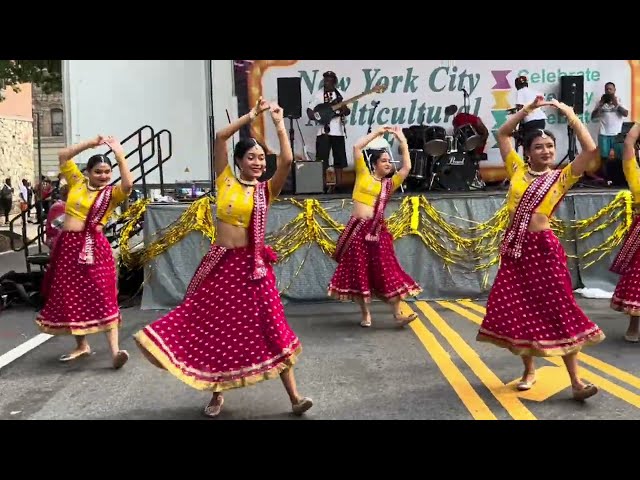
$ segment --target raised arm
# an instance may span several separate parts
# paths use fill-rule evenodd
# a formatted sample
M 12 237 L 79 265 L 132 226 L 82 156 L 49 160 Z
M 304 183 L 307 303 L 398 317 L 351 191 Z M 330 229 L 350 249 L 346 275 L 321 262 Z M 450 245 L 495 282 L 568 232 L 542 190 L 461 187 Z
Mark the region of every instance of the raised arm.
M 634 123 L 633 127 L 629 131 L 625 138 L 624 142 L 623 153 L 623 161 L 628 161 L 633 160 L 634 163 L 636 163 L 636 151 L 635 147 L 637 142 L 640 137 L 640 124 Z
M 111 136 L 109 136 L 104 139 L 103 143 L 107 145 L 114 153 L 118 165 L 121 178 L 120 186 L 123 192 L 128 196 L 131 192 L 133 188 L 133 176 L 128 166 L 128 162 L 126 160 L 123 148 L 118 140 Z
M 251 111 L 236 120 L 224 128 L 216 132 L 214 146 L 214 170 L 217 176 L 221 175 L 228 164 L 227 146 L 226 143 L 240 128 L 252 122 L 259 115 L 270 108 L 269 103 L 260 97 Z
M 575 113 L 571 107 L 554 99 L 544 104 L 554 106 L 559 110 L 567 117 L 568 125 L 572 128 L 576 135 L 577 139 L 581 146 L 581 151 L 571 164 L 572 174 L 577 177 L 582 176 L 586 170 L 590 162 L 596 159 L 599 154 L 598 148 L 591 135 L 586 127 Z
M 403 182 L 405 180 L 410 172 L 412 167 L 407 140 L 400 126 L 395 126 L 397 127 L 388 128 L 387 131 L 391 132 L 397 139 L 399 143 L 399 150 L 402 156 L 402 166 L 397 172 Z
M 534 101 L 517 112 L 513 115 L 509 117 L 507 121 L 501 126 L 496 135 L 499 148 L 503 161 L 506 161 L 507 157 L 514 148 L 512 142 L 512 135 L 517 126 L 522 120 L 536 109 L 543 105 L 544 97 L 538 95 Z
M 91 148 L 95 148 L 104 142 L 106 137 L 99 135 L 98 136 L 90 140 L 85 141 L 68 147 L 60 150 L 58 155 L 60 168 L 69 160 L 75 157 L 86 150 Z
M 289 175 L 293 159 L 293 153 L 289 138 L 283 119 L 283 111 L 281 107 L 274 102 L 270 107 L 270 112 L 274 125 L 276 129 L 280 146 L 280 154 L 277 158 L 277 166 L 276 171 L 270 181 L 271 191 L 272 198 L 276 198 L 280 193 Z
M 379 127 L 379 128 L 363 137 L 359 138 L 355 143 L 353 149 L 354 158 L 357 158 L 368 144 L 375 139 L 380 136 L 384 134 L 389 129 L 385 127 Z

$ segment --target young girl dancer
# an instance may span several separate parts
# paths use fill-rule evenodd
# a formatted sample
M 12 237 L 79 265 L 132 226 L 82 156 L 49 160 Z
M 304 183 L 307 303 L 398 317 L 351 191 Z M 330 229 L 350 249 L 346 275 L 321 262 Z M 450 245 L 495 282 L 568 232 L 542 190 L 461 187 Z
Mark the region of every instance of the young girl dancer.
M 328 286 L 328 294 L 341 300 L 352 300 L 360 304 L 362 315 L 361 326 L 370 327 L 372 322 L 368 304 L 374 296 L 392 305 L 397 325 L 403 326 L 415 319 L 418 315 L 402 316 L 400 306 L 400 299 L 419 294 L 423 290 L 401 267 L 395 255 L 392 238 L 386 227 L 384 212 L 391 195 L 405 180 L 412 168 L 406 138 L 400 128 L 382 127 L 374 132 L 358 140 L 354 146 L 353 155 L 355 162 L 356 180 L 353 195 L 353 208 L 351 218 L 338 240 L 334 257 L 339 264 Z M 365 163 L 363 152 L 367 145 L 386 132 L 392 133 L 398 139 L 403 160 L 402 168 L 390 178 L 386 178 L 392 170 L 391 157 L 386 150 L 377 151 L 371 155 L 370 159 L 373 169 L 372 173 Z
M 636 123 L 627 134 L 624 144 L 623 157 L 623 168 L 626 179 L 632 194 L 635 217 L 623 245 L 611 267 L 611 271 L 621 275 L 611 301 L 611 308 L 628 314 L 630 318 L 627 331 L 624 337 L 626 341 L 636 343 L 640 341 L 639 325 L 640 315 L 640 257 L 638 253 L 640 245 L 640 171 L 636 157 L 636 144 L 640 136 L 640 125 Z
M 51 252 L 50 261 L 43 283 L 43 294 L 47 302 L 36 318 L 36 322 L 42 331 L 54 335 L 74 335 L 78 346 L 74 351 L 59 358 L 61 362 L 67 362 L 92 353 L 85 335 L 100 332 L 106 333 L 115 369 L 121 368 L 128 359 L 128 353 L 118 347 L 118 329 L 121 319 L 117 296 L 117 283 L 116 268 L 111 247 L 102 230 L 114 209 L 127 198 L 132 190 L 133 182 L 121 145 L 112 137 L 99 136 L 94 139 L 66 148 L 59 153 L 60 170 L 68 185 L 68 195 L 65 206 L 65 219 L 63 228 Z M 119 185 L 111 187 L 112 169 L 111 162 L 105 155 L 97 154 L 88 159 L 85 178 L 72 158 L 86 150 L 103 144 L 107 145 L 114 152 L 122 180 Z
M 182 303 L 172 311 L 136 334 L 135 338 L 148 359 L 155 365 L 166 370 L 194 389 L 213 391 L 213 396 L 204 410 L 205 416 L 214 417 L 220 413 L 224 400 L 221 391 L 248 386 L 280 376 L 291 402 L 293 413 L 300 415 L 312 407 L 312 401 L 298 393 L 292 368 L 301 351 L 301 343 L 287 323 L 271 265 L 276 259 L 274 252 L 264 244 L 268 206 L 279 194 L 289 174 L 293 155 L 281 107 L 260 100 L 253 110 L 216 134 L 215 145 L 215 162 L 217 198 L 216 205 L 217 228 L 215 241 L 195 272 Z M 275 175 L 267 183 L 258 181 L 266 169 L 265 150 L 252 138 L 240 139 L 234 150 L 234 167 L 240 171 L 237 177 L 228 162 L 227 142 L 234 134 L 266 110 L 270 111 L 280 144 L 281 150 Z
M 521 356 L 524 364 L 524 373 L 517 389 L 528 390 L 536 383 L 534 357 L 562 356 L 571 380 L 574 399 L 583 400 L 597 393 L 596 386 L 583 383 L 578 374 L 577 354 L 583 346 L 597 344 L 605 338 L 600 328 L 589 320 L 577 304 L 573 295 L 571 278 L 564 249 L 551 229 L 549 220 L 565 194 L 579 179 L 590 161 L 598 155 L 598 150 L 588 131 L 570 107 L 555 100 L 546 103 L 540 96 L 536 100 L 512 116 L 498 131 L 498 144 L 511 182 L 508 197 L 508 204 L 511 220 L 501 246 L 501 263 L 488 299 L 487 312 L 477 336 L 478 341 L 490 342 Z M 528 166 L 513 148 L 510 136 L 519 122 L 536 109 L 547 105 L 554 106 L 566 116 L 582 147 L 582 152 L 568 165 L 561 170 L 552 170 L 556 153 L 555 137 L 547 130 L 532 130 L 524 138 L 524 151 L 528 159 Z

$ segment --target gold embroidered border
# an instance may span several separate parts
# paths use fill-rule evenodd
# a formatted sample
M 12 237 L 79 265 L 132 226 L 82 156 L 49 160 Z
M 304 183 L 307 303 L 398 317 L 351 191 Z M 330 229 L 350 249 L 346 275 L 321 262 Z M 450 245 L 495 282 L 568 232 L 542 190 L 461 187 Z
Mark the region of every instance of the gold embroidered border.
M 631 316 L 640 316 L 640 304 L 635 302 L 631 302 L 621 298 L 615 296 L 611 298 L 610 306 L 613 310 L 627 314 Z
M 115 328 L 118 328 L 122 321 L 120 312 L 112 316 L 102 319 L 83 322 L 62 322 L 58 323 L 52 322 L 47 322 L 39 314 L 35 321 L 40 330 L 44 333 L 52 335 L 87 335 L 96 333 L 109 331 Z
M 185 373 L 182 369 L 175 365 L 171 359 L 149 338 L 143 329 L 133 336 L 138 346 L 147 352 L 161 364 L 164 369 L 186 384 L 198 390 L 208 390 L 214 392 L 220 392 L 236 388 L 240 388 L 254 385 L 262 381 L 278 378 L 282 372 L 294 366 L 302 350 L 301 344 L 285 358 L 268 370 L 260 373 L 247 376 L 243 378 L 218 382 L 208 381 L 195 378 L 191 375 Z M 268 362 L 262 364 L 273 362 L 273 359 Z M 281 353 L 277 358 L 282 356 Z
M 394 298 L 399 298 L 400 300 L 419 295 L 423 290 L 421 287 L 408 289 L 405 287 L 401 288 L 385 296 L 375 292 L 362 292 L 351 290 L 343 290 L 330 287 L 328 290 L 328 296 L 341 301 L 351 301 L 359 298 L 363 299 L 366 303 L 370 303 L 373 297 L 375 297 L 387 303 L 391 302 Z
M 477 334 L 476 340 L 480 342 L 490 343 L 500 347 L 505 348 L 517 355 L 524 356 L 549 357 L 556 356 L 563 356 L 579 352 L 585 346 L 590 346 L 595 345 L 601 342 L 605 339 L 605 335 L 601 330 L 594 335 L 586 336 L 576 344 L 569 346 L 561 347 L 537 348 L 532 346 L 532 342 L 526 342 L 527 346 L 517 346 L 508 341 L 485 334 L 481 333 Z M 524 341 L 520 341 L 521 345 L 525 343 Z

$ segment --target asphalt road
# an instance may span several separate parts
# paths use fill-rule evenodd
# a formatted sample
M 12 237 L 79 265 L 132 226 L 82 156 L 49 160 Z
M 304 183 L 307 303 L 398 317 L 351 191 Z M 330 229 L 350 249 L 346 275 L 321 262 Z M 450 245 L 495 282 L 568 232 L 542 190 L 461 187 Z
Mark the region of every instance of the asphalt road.
M 303 342 L 304 350 L 295 371 L 301 393 L 312 397 L 316 405 L 302 418 L 310 420 L 345 419 L 540 419 L 636 419 L 640 417 L 640 344 L 627 344 L 622 338 L 628 320 L 609 309 L 607 300 L 578 300 L 588 314 L 608 335 L 604 343 L 581 353 L 582 377 L 600 386 L 600 393 L 583 404 L 572 400 L 569 380 L 560 359 L 539 359 L 538 383 L 529 393 L 521 394 L 512 387 L 523 371 L 519 358 L 493 346 L 474 341 L 483 312 L 483 302 L 418 302 L 405 305 L 419 313 L 420 318 L 404 329 L 396 329 L 385 305 L 374 303 L 373 328 L 360 328 L 358 310 L 354 305 L 334 303 L 287 305 L 288 320 Z M 58 356 L 72 348 L 73 339 L 40 335 L 33 323 L 34 311 L 11 309 L 0 314 L 0 419 L 205 419 L 200 412 L 209 399 L 208 393 L 196 391 L 148 363 L 134 345 L 132 334 L 164 312 L 141 311 L 136 307 L 123 310 L 122 344 L 131 354 L 130 362 L 120 371 L 111 370 L 106 341 L 101 334 L 90 337 L 95 354 L 71 365 L 57 362 Z M 250 387 L 225 393 L 225 405 L 219 419 L 294 419 L 281 381 L 272 380 Z

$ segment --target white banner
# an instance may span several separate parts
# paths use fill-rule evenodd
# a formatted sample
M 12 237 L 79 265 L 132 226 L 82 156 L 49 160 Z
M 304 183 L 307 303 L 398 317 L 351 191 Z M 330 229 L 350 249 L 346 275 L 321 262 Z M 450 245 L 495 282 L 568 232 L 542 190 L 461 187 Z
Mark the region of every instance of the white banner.
M 249 104 L 258 95 L 274 100 L 278 99 L 277 82 L 278 77 L 301 77 L 302 118 L 294 123 L 294 150 L 297 158 L 303 158 L 303 144 L 314 158 L 317 127 L 307 119 L 306 109 L 312 95 L 321 88 L 323 71 L 332 70 L 339 76 L 338 88 L 346 100 L 381 84 L 388 87 L 383 94 L 372 93 L 350 105 L 351 113 L 347 118 L 347 156 L 352 167 L 352 145 L 356 139 L 366 134 L 373 108 L 372 101 L 380 101 L 373 119 L 373 129 L 380 125 L 398 125 L 405 127 L 421 124 L 442 126 L 452 134 L 451 119 L 445 115 L 444 108 L 454 103 L 460 109 L 463 105 L 463 89 L 468 92 L 471 113 L 478 115 L 491 132 L 486 149 L 488 160 L 481 163 L 484 180 L 499 180 L 505 175 L 493 133 L 507 120 L 507 111 L 515 106 L 516 91 L 513 80 L 520 75 L 527 75 L 530 88 L 549 98 L 560 98 L 560 77 L 566 75 L 582 75 L 584 79 L 584 113 L 579 116 L 588 124 L 593 136 L 597 139 L 598 123 L 591 120 L 591 112 L 603 93 L 606 82 L 614 82 L 623 105 L 630 109 L 630 120 L 637 112 L 631 98 L 633 75 L 637 61 L 613 60 L 598 61 L 570 60 L 494 60 L 413 60 L 272 60 L 268 61 L 254 61 L 247 83 Z M 557 162 L 565 156 L 568 148 L 566 119 L 553 109 L 547 108 L 547 128 L 557 136 Z M 267 120 L 264 124 L 267 145 L 277 151 L 277 139 L 271 122 Z M 397 156 L 397 148 L 391 150 Z

